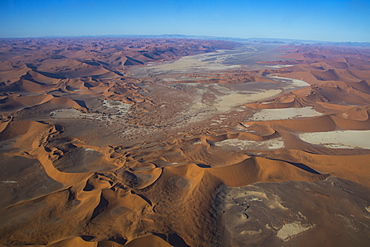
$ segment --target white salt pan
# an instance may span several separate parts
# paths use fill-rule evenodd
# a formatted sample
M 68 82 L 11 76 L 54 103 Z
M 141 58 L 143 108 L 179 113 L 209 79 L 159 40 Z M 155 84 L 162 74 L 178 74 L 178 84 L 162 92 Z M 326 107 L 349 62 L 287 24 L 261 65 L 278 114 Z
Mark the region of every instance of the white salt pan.
M 317 132 L 311 133 L 304 133 L 299 135 L 299 138 L 304 141 L 309 143 L 314 144 L 322 145 L 329 148 L 359 148 L 370 149 L 370 130 L 363 130 L 359 131 L 351 130 L 345 130 L 343 131 Z

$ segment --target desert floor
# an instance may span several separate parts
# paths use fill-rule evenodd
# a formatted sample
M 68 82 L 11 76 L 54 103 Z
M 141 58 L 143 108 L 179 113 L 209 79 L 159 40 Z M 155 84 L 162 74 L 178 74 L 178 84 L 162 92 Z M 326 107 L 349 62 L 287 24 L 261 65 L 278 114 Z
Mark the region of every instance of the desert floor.
M 227 41 L 172 39 L 100 38 L 2 39 L 0 45 L 0 246 L 116 246 L 370 246 L 370 48 L 356 47 L 275 44 L 259 42 L 239 43 Z

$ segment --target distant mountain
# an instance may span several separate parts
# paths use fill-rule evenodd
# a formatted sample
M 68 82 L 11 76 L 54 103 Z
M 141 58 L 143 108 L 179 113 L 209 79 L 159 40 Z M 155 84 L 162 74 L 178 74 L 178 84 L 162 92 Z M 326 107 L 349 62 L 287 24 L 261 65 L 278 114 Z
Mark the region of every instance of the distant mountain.
M 364 47 L 370 47 L 370 42 L 337 42 L 329 41 L 307 40 L 292 39 L 270 38 L 248 38 L 226 37 L 213 36 L 197 35 L 193 35 L 171 34 L 162 34 L 160 35 L 94 35 L 72 36 L 75 38 L 81 37 L 85 38 L 94 37 L 115 37 L 120 38 L 118 37 L 127 38 L 154 38 L 177 39 L 192 39 L 215 40 L 219 40 L 241 42 L 266 43 L 276 44 L 299 45 L 305 45 L 336 46 L 341 46 Z M 61 38 L 66 36 L 45 36 L 39 38 Z

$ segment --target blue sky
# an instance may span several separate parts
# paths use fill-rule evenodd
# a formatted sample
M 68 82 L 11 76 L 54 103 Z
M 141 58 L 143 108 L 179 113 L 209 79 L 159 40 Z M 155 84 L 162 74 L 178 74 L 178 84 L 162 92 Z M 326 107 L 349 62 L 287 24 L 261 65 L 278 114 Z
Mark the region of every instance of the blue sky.
M 306 1 L 294 0 L 278 1 L 256 0 L 252 1 L 246 0 L 182 0 L 131 0 L 20 0 L 0 0 L 0 37 L 78 36 L 87 35 L 148 35 L 171 34 L 200 35 L 245 38 L 279 38 L 330 41 L 370 42 L 370 0 L 314 0 Z

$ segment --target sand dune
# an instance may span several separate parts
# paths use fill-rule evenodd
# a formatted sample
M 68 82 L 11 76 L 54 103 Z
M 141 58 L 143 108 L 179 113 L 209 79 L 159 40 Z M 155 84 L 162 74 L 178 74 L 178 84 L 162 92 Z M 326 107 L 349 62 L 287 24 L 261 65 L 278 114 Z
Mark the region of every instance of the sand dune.
M 42 74 L 39 72 L 31 70 L 23 77 L 26 79 L 32 80 L 38 83 L 43 84 L 54 84 L 58 83 L 59 79 L 57 78 L 55 78 Z
M 205 40 L 113 38 L 60 38 L 3 40 L 0 49 L 0 191 L 0 246 L 291 246 L 346 245 L 365 246 L 369 240 L 369 194 L 370 182 L 368 133 L 370 129 L 370 52 L 367 48 L 300 46 L 284 46 L 260 43 L 240 44 L 233 42 Z
M 0 66 L 0 82 L 5 82 L 3 83 L 7 84 L 11 83 L 19 79 L 21 76 L 26 75 L 26 73 L 30 71 L 30 70 L 27 66 L 23 65 L 18 65 L 13 66 L 11 62 L 3 61 L 1 61 Z
M 330 131 L 338 129 L 345 129 L 362 130 L 369 129 L 370 125 L 369 116 L 366 110 L 362 117 L 358 117 L 354 116 L 353 119 L 349 119 L 348 114 L 344 113 L 339 116 L 333 115 L 328 115 L 316 117 L 308 118 L 295 119 L 285 120 L 272 120 L 268 122 L 258 122 L 252 121 L 243 123 L 250 126 L 256 123 L 269 126 L 276 125 L 302 132 L 315 132 Z

